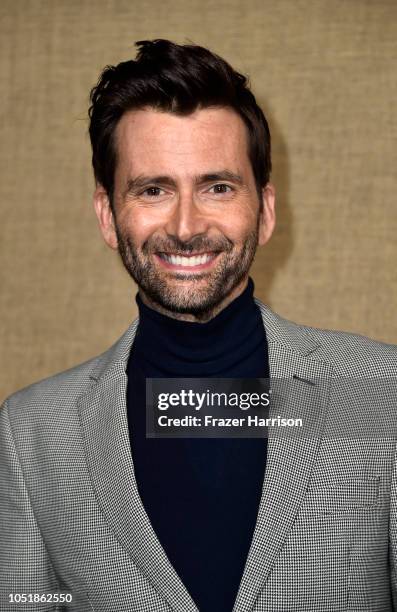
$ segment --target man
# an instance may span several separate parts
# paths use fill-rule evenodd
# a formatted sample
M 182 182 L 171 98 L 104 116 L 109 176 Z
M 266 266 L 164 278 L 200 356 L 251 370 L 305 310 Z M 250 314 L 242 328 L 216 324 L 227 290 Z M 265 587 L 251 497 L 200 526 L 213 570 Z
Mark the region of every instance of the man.
M 139 316 L 108 351 L 82 364 L 15 393 L 2 405 L 0 435 L 0 560 L 1 610 L 43 609 L 107 612 L 194 612 L 390 611 L 397 608 L 396 577 L 396 479 L 394 414 L 397 397 L 393 388 L 397 359 L 397 348 L 356 335 L 304 327 L 282 319 L 254 296 L 254 284 L 248 274 L 258 245 L 267 244 L 275 224 L 275 191 L 270 178 L 270 138 L 267 122 L 244 78 L 219 57 L 202 47 L 157 40 L 139 42 L 138 59 L 107 68 L 91 93 L 90 130 L 96 184 L 94 206 L 105 242 L 119 252 L 125 267 L 138 286 Z M 299 416 L 310 425 L 310 435 L 278 435 L 270 428 L 268 445 L 265 437 L 217 438 L 146 438 L 145 384 L 148 379 L 208 378 L 221 379 L 269 379 L 288 382 L 271 403 L 271 410 Z

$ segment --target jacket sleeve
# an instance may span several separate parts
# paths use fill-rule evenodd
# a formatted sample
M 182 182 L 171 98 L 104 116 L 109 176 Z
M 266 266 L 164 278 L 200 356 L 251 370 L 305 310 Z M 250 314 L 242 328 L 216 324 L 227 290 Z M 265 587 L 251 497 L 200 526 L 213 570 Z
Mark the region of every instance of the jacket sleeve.
M 14 604 L 10 603 L 10 593 L 17 593 L 26 594 L 33 593 L 45 594 L 59 592 L 57 580 L 53 569 L 30 502 L 12 432 L 9 416 L 8 399 L 0 408 L 0 611 L 5 612 L 12 612 L 17 608 L 22 611 L 32 610 L 36 612 L 57 610 L 57 606 L 53 604 L 25 603 Z
M 397 446 L 396 444 L 391 484 L 390 518 L 389 527 L 389 555 L 390 577 L 391 589 L 394 612 L 397 612 Z

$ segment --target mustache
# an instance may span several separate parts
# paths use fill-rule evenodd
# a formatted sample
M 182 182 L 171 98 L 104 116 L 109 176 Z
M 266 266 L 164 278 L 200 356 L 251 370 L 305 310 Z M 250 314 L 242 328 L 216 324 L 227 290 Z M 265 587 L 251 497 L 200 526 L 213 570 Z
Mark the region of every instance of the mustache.
M 223 240 L 213 241 L 203 237 L 198 237 L 193 239 L 188 242 L 185 242 L 175 237 L 170 237 L 167 241 L 154 240 L 146 241 L 142 246 L 142 252 L 146 254 L 162 252 L 171 252 L 175 251 L 179 253 L 184 253 L 189 254 L 193 252 L 216 251 L 230 251 L 233 247 L 233 243 L 225 237 Z

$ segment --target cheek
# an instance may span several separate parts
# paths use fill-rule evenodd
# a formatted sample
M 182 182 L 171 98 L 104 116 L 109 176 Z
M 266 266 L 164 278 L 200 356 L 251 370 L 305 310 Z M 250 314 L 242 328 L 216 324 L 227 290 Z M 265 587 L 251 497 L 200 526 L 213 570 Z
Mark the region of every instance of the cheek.
M 246 238 L 256 227 L 256 219 L 249 211 L 244 214 L 229 214 L 224 216 L 223 222 L 218 225 L 219 230 L 232 241 L 236 243 L 244 242 Z
M 129 211 L 122 215 L 120 219 L 120 226 L 124 234 L 129 236 L 137 245 L 141 244 L 147 240 L 159 227 L 159 223 L 154 219 L 152 215 L 147 214 L 143 211 L 138 211 L 140 213 L 134 214 Z

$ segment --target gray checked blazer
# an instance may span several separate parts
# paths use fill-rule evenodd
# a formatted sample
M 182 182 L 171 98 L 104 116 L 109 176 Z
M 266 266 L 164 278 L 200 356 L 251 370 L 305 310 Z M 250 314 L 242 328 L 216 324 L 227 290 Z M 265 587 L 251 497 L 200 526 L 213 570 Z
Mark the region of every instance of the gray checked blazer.
M 388 612 L 397 609 L 397 483 L 395 415 L 397 407 L 396 387 L 397 347 L 353 334 L 304 327 L 282 318 L 256 298 L 267 334 L 271 377 L 289 381 L 275 403 L 276 413 L 298 414 L 311 425 L 309 436 L 281 435 L 270 428 L 266 471 L 255 529 L 233 612 Z M 137 489 L 131 455 L 126 413 L 126 363 L 139 320 L 135 320 L 113 347 L 89 361 L 16 392 L 6 400 L 0 410 L 0 612 L 20 610 L 71 610 L 75 612 L 197 612 L 197 607 L 170 562 L 149 521 Z M 60 593 L 73 595 L 69 605 L 49 603 L 10 603 L 12 594 L 51 595 Z

